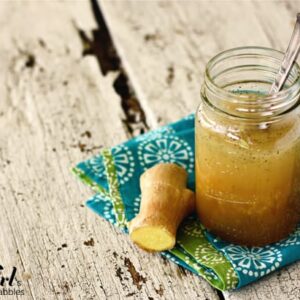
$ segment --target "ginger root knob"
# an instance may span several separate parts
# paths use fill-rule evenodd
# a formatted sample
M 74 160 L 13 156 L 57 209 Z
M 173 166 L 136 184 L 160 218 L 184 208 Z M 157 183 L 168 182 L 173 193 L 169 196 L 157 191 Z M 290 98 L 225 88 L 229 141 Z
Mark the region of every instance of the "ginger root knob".
M 182 220 L 194 210 L 195 202 L 194 193 L 190 190 L 186 188 L 187 176 L 187 172 L 181 167 L 172 163 L 160 163 L 149 169 L 141 175 L 140 182 L 142 195 L 140 211 L 138 215 L 129 222 L 129 233 L 132 240 L 140 247 L 148 251 L 161 251 L 173 248 L 176 242 L 176 235 L 177 229 Z

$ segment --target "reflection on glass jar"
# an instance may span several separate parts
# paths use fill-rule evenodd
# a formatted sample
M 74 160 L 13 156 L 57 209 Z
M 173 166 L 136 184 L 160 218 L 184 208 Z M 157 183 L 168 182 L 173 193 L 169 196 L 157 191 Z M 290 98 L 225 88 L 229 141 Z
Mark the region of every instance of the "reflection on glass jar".
M 196 170 L 196 185 L 197 211 L 202 223 L 215 234 L 228 241 L 248 245 L 262 245 L 280 240 L 286 236 L 293 230 L 300 219 L 300 108 L 299 103 L 300 87 L 299 66 L 295 65 L 282 91 L 273 95 L 268 95 L 268 91 L 278 70 L 283 54 L 275 50 L 255 47 L 246 47 L 226 51 L 213 58 L 207 65 L 204 82 L 201 92 L 201 102 L 195 118 Z

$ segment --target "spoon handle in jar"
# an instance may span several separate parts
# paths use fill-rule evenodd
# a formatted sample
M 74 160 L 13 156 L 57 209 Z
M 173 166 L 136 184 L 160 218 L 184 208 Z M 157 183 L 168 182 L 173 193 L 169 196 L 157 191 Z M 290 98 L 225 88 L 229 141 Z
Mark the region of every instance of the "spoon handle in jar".
M 292 36 L 282 62 L 279 70 L 269 92 L 271 94 L 275 93 L 280 91 L 284 84 L 295 61 L 296 60 L 299 53 L 300 45 L 300 13 L 297 14 L 297 19 L 293 32 Z

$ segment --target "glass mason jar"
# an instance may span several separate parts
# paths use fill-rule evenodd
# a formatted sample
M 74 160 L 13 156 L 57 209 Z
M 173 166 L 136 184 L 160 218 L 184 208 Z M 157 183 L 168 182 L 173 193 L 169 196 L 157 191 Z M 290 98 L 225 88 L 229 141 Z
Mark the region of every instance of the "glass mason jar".
M 252 47 L 245 47 L 230 50 L 220 53 L 209 61 L 206 68 L 204 83 L 201 90 L 201 102 L 196 114 L 195 123 L 196 195 L 197 213 L 203 224 L 215 234 L 228 241 L 245 245 L 258 246 L 278 241 L 288 235 L 296 226 L 300 219 L 300 108 L 299 104 L 300 86 L 299 66 L 295 63 L 282 91 L 268 96 L 268 91 L 278 71 L 284 54 L 268 48 Z

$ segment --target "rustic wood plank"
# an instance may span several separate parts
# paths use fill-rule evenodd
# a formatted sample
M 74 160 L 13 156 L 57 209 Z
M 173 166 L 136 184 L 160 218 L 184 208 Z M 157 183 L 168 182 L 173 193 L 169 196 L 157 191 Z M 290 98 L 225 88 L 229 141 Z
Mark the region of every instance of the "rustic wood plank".
M 216 292 L 205 282 L 162 259 L 159 255 L 149 255 L 139 250 L 122 234 L 83 206 L 83 201 L 91 195 L 91 191 L 73 178 L 69 170 L 75 163 L 96 153 L 102 147 L 118 143 L 130 136 L 122 121 L 125 117 L 120 104 L 120 100 L 112 86 L 118 72 L 109 72 L 106 76 L 102 75 L 94 57 L 82 55 L 83 47 L 78 32 L 78 27 L 87 34 L 96 27 L 88 1 L 59 2 L 53 1 L 39 2 L 33 1 L 25 2 L 0 2 L 0 59 L 1 63 L 0 78 L 0 166 L 0 198 L 2 210 L 0 225 L 2 232 L 0 236 L 1 265 L 7 270 L 17 266 L 17 278 L 21 280 L 26 296 L 19 299 L 170 299 L 218 299 Z
M 294 19 L 287 11 L 286 3 L 294 4 L 291 2 L 266 2 L 265 7 L 261 1 L 254 5 L 249 1 L 241 2 L 231 1 L 190 1 L 183 3 L 179 1 L 156 1 L 152 2 L 126 1 L 111 1 L 101 0 L 100 3 L 107 21 L 112 31 L 116 46 L 122 57 L 122 61 L 127 71 L 146 113 L 149 124 L 155 126 L 159 123 L 171 121 L 195 109 L 199 101 L 199 91 L 205 65 L 212 56 L 223 50 L 240 46 L 256 45 L 276 48 L 280 50 L 285 50 L 293 25 Z
M 157 124 L 175 120 L 189 112 L 193 112 L 199 101 L 199 92 L 205 65 L 212 56 L 223 50 L 243 45 L 250 45 L 257 44 L 263 46 L 268 46 L 269 42 L 260 25 L 253 16 L 253 9 L 249 1 L 238 5 L 234 2 L 198 1 L 188 1 L 184 3 L 177 1 L 164 2 L 160 1 L 139 2 L 139 1 L 104 1 L 100 1 L 104 14 L 112 32 L 116 46 L 121 56 L 125 68 L 132 82 L 147 116 L 148 123 L 153 126 L 157 126 Z M 252 10 L 252 14 L 245 13 Z
M 113 1 L 99 0 L 100 4 L 125 68 L 131 80 L 140 100 L 150 126 L 155 127 L 183 116 L 190 112 L 194 111 L 199 101 L 199 91 L 205 64 L 211 56 L 223 50 L 239 46 L 256 45 L 276 48 L 285 51 L 293 26 L 299 2 L 286 1 L 282 2 L 262 1 L 190 1 L 186 2 L 174 1 L 155 1 L 149 2 L 129 1 Z M 300 262 L 273 274 L 258 282 L 235 293 L 224 293 L 224 298 L 237 299 L 299 299 L 300 295 L 299 284 Z

